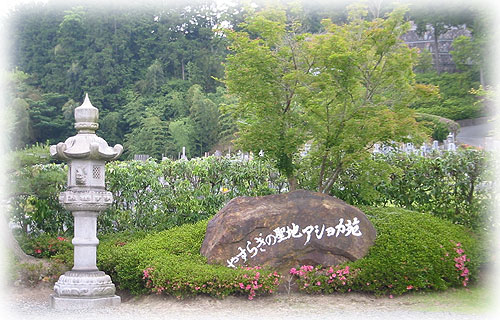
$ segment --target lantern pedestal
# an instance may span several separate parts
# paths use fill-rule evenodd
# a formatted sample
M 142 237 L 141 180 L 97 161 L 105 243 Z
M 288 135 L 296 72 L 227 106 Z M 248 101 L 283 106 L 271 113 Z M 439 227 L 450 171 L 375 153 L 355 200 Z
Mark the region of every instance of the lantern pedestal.
M 121 303 L 121 298 L 115 295 L 115 287 L 108 275 L 101 271 L 70 271 L 62 275 L 56 283 L 54 287 L 55 293 L 51 295 L 50 300 L 51 307 L 55 309 L 82 309 L 109 306 L 117 306 Z
M 73 211 L 74 221 L 74 237 L 72 241 L 74 248 L 74 266 L 71 271 L 67 272 L 61 276 L 54 286 L 54 294 L 51 295 L 50 302 L 52 308 L 59 309 L 78 309 L 93 308 L 101 306 L 114 306 L 119 305 L 121 301 L 120 297 L 115 295 L 115 286 L 112 282 L 110 277 L 103 272 L 98 270 L 96 263 L 96 254 L 99 241 L 96 236 L 98 211 Z M 69 191 L 61 194 L 60 201 L 64 206 L 74 210 L 66 200 L 72 197 Z M 103 204 L 86 202 L 86 208 L 100 206 Z M 83 205 L 79 204 L 80 210 Z M 109 202 L 111 198 L 107 198 Z

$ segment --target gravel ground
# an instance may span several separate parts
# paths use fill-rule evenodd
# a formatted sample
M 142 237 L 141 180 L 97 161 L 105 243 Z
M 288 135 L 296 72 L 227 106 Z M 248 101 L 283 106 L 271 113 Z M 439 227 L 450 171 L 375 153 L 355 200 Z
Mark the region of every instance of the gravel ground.
M 178 300 L 172 297 L 151 295 L 139 297 L 130 297 L 122 296 L 122 304 L 118 307 L 112 307 L 100 310 L 58 311 L 50 309 L 49 302 L 49 296 L 52 292 L 51 287 L 31 288 L 12 288 L 8 294 L 10 301 L 4 314 L 8 314 L 7 319 L 45 319 L 49 320 L 66 319 L 76 320 L 83 319 L 99 320 L 124 319 L 136 320 L 149 319 L 253 319 L 358 319 L 438 319 L 442 320 L 481 319 L 494 319 L 492 312 L 482 313 L 456 313 L 451 311 L 449 306 L 445 306 L 439 311 L 423 311 L 427 307 L 420 302 L 416 302 L 407 296 L 397 297 L 393 299 L 385 298 L 376 298 L 371 296 L 359 294 L 307 295 L 297 293 L 289 294 L 279 294 L 267 297 L 261 297 L 251 301 L 241 297 L 228 297 L 222 300 L 206 297 L 199 297 L 183 300 Z

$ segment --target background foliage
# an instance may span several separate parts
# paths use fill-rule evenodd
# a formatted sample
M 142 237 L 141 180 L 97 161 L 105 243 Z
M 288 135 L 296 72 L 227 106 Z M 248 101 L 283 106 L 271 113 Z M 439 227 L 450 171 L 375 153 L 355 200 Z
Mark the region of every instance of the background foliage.
M 256 8 L 237 1 L 219 7 L 209 0 L 197 0 L 186 3 L 132 0 L 125 3 L 112 2 L 97 5 L 80 0 L 50 1 L 21 4 L 8 15 L 7 22 L 11 31 L 7 40 L 12 44 L 10 71 L 6 85 L 7 107 L 11 112 L 11 125 L 7 130 L 12 149 L 17 149 L 36 143 L 57 143 L 74 134 L 72 112 L 82 101 L 85 92 L 89 93 L 92 102 L 100 111 L 100 133 L 111 144 L 122 143 L 125 147 L 125 159 L 130 159 L 136 154 L 147 154 L 159 160 L 163 156 L 177 158 L 182 147 L 186 147 L 188 157 L 200 156 L 209 151 L 230 147 L 236 128 L 235 122 L 227 116 L 218 114 L 221 107 L 237 104 L 235 97 L 227 94 L 224 84 L 218 80 L 223 78 L 229 51 L 228 40 L 220 31 L 221 26 L 238 32 L 244 30 L 238 25 L 266 7 L 264 3 L 254 0 Z M 454 119 L 481 115 L 482 108 L 468 91 L 481 83 L 484 89 L 489 82 L 487 53 L 488 33 L 488 16 L 479 6 L 458 4 L 449 10 L 421 13 L 416 6 L 411 8 L 406 17 L 421 26 L 430 21 L 441 30 L 464 23 L 473 34 L 471 39 L 457 39 L 452 52 L 460 73 L 433 73 L 432 58 L 426 50 L 422 51 L 415 67 L 417 83 L 435 85 L 437 94 L 412 105 L 420 112 L 426 112 Z M 327 18 L 340 27 L 350 22 L 348 1 L 333 2 L 326 5 L 309 1 L 299 1 L 282 7 L 288 16 L 293 16 L 293 25 L 296 35 L 325 33 L 326 26 L 320 22 Z M 394 4 L 385 2 L 378 5 L 369 2 L 363 24 L 373 23 L 395 8 Z
M 428 212 L 450 221 L 476 229 L 490 228 L 493 224 L 492 200 L 494 187 L 493 166 L 491 154 L 473 149 L 458 149 L 457 153 L 446 152 L 441 155 L 434 154 L 428 157 L 398 153 L 375 156 L 374 161 L 358 163 L 350 167 L 332 190 L 332 195 L 344 200 L 353 205 L 392 205 L 420 212 Z
M 197 158 L 186 161 L 117 161 L 106 164 L 107 189 L 113 193 L 114 201 L 111 207 L 99 216 L 99 232 L 103 234 L 119 231 L 150 230 L 162 230 L 188 223 L 193 223 L 212 216 L 231 199 L 238 196 L 256 196 L 278 193 L 289 190 L 286 178 L 280 175 L 269 160 L 258 157 L 250 161 L 242 161 L 240 157 L 218 158 L 213 157 Z M 489 153 L 476 150 L 460 149 L 455 153 L 446 153 L 427 157 L 397 153 L 387 156 L 379 156 L 351 165 L 332 188 L 331 194 L 353 205 L 395 206 L 432 214 L 477 230 L 487 229 L 493 224 L 491 206 L 493 196 L 492 159 Z M 20 226 L 23 234 L 49 233 L 59 235 L 72 232 L 72 218 L 70 213 L 62 208 L 58 202 L 58 194 L 65 188 L 67 167 L 61 164 L 46 164 L 42 165 L 28 165 L 11 173 L 12 183 L 18 187 L 10 196 L 11 220 Z M 303 171 L 299 178 L 299 188 L 315 190 L 310 171 Z

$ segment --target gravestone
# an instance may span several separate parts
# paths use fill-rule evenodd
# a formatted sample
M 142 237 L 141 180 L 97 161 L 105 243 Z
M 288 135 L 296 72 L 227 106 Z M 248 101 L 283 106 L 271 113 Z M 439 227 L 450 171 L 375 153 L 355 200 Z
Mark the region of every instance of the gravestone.
M 344 262 L 356 260 L 363 257 L 374 243 L 376 232 L 373 226 L 362 211 L 336 198 L 320 193 L 298 190 L 290 193 L 258 197 L 240 197 L 233 199 L 209 221 L 201 252 L 207 259 L 209 263 L 225 265 L 229 267 L 248 266 L 268 266 L 285 273 L 292 267 L 307 265 L 333 266 Z

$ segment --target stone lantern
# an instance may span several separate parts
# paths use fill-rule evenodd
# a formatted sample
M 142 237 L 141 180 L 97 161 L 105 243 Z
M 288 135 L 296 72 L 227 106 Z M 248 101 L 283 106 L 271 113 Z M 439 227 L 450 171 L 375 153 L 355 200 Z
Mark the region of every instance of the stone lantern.
M 71 271 L 67 272 L 59 278 L 54 287 L 54 292 L 51 296 L 51 307 L 58 309 L 68 309 L 91 308 L 105 306 L 120 305 L 121 298 L 115 295 L 115 286 L 108 275 L 98 269 L 96 265 L 96 252 L 99 241 L 96 236 L 97 232 L 97 218 L 100 213 L 111 205 L 113 198 L 112 193 L 105 190 L 105 161 L 117 159 L 121 154 L 124 148 L 119 144 L 112 147 L 108 146 L 107 142 L 94 133 L 98 128 L 98 109 L 92 106 L 87 94 L 83 104 L 75 109 L 75 127 L 78 132 L 75 136 L 69 138 L 63 143 L 59 143 L 50 147 L 51 156 L 68 161 L 68 186 L 67 191 L 60 193 L 59 200 L 64 208 L 72 212 L 74 219 L 74 237 L 72 241 L 74 248 L 74 265 Z

